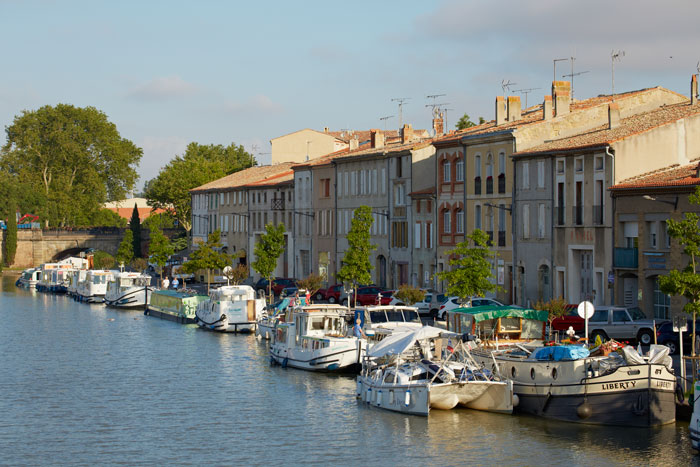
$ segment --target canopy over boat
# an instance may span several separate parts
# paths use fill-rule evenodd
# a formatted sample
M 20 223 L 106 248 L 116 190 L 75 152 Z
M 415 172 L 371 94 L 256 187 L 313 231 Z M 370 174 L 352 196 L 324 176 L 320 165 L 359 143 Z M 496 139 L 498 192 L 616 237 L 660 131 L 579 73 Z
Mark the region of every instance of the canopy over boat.
M 436 338 L 446 334 L 453 335 L 455 334 L 442 329 L 429 326 L 424 326 L 408 332 L 398 332 L 390 335 L 371 348 L 366 354 L 370 357 L 378 357 L 390 355 L 398 355 L 408 350 L 418 341 L 428 339 Z
M 548 312 L 543 310 L 536 310 L 523 308 L 515 306 L 491 306 L 464 307 L 451 310 L 452 313 L 463 313 L 471 315 L 474 319 L 476 323 L 483 321 L 501 318 L 521 318 L 539 321 L 547 321 L 548 317 Z

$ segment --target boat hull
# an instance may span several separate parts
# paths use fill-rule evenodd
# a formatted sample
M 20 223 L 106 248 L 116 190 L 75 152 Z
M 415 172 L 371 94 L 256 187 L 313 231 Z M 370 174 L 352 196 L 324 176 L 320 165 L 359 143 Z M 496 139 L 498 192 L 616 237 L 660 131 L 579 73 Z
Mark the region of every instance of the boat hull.
M 345 346 L 342 348 L 335 348 L 331 347 L 312 351 L 307 351 L 299 350 L 294 348 L 288 349 L 283 346 L 272 345 L 270 351 L 271 358 L 277 363 L 285 367 L 291 367 L 311 371 L 323 371 L 328 372 L 335 371 L 358 372 L 361 366 L 360 362 L 364 351 L 364 346 L 358 347 Z
M 147 306 L 147 301 L 153 292 L 153 288 L 149 288 L 147 294 L 143 287 L 139 287 L 118 294 L 110 295 L 111 296 L 105 295 L 105 303 L 110 306 L 124 308 L 143 308 Z
M 149 307 L 147 307 L 144 314 L 158 318 L 183 324 L 195 324 L 195 317 L 189 317 L 156 309 Z

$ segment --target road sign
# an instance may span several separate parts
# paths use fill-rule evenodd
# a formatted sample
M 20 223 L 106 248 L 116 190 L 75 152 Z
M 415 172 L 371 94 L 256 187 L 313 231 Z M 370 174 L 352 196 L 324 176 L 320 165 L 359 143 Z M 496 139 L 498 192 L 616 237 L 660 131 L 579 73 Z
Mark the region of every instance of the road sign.
M 580 317 L 584 319 L 588 319 L 592 317 L 594 312 L 594 307 L 592 303 L 588 301 L 582 301 L 578 306 L 577 310 Z
M 688 318 L 685 314 L 681 314 L 673 317 L 673 332 L 687 332 L 688 328 L 687 322 Z

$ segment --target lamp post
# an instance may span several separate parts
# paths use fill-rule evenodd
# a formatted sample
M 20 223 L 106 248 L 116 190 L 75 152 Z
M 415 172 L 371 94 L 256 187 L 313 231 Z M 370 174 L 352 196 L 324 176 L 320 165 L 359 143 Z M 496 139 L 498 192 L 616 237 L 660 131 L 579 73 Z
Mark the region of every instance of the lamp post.
M 672 205 L 674 211 L 678 209 L 677 208 L 679 199 L 680 198 L 676 195 L 674 201 L 662 199 L 659 199 L 653 196 L 649 195 L 643 195 L 643 198 L 647 200 L 654 201 L 667 204 Z

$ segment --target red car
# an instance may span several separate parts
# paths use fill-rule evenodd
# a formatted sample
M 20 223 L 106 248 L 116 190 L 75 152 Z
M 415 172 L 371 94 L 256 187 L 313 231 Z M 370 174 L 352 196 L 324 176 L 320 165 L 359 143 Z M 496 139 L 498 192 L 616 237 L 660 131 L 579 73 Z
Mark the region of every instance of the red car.
M 286 278 L 278 278 L 273 279 L 272 288 L 273 294 L 277 296 L 281 294 L 282 290 L 288 287 L 293 287 L 297 285 L 294 279 Z M 268 280 L 262 277 L 255 286 L 255 290 L 263 290 L 266 294 L 268 291 Z
M 567 313 L 564 317 L 557 318 L 552 321 L 552 329 L 558 331 L 567 331 L 570 326 L 577 332 L 585 332 L 585 320 L 578 315 L 577 309 L 577 305 L 573 304 L 566 305 Z
M 390 291 L 378 286 L 365 286 L 363 287 L 358 287 L 357 292 L 357 301 L 356 306 L 367 306 L 379 304 L 378 299 L 379 294 L 382 294 L 381 305 L 387 305 L 391 302 L 393 291 Z M 343 297 L 341 304 L 347 306 L 348 297 Z M 351 304 L 354 304 L 351 299 Z
M 321 289 L 316 292 L 315 297 L 316 300 L 325 300 L 332 304 L 336 303 L 339 301 L 341 293 L 343 292 L 343 284 L 335 284 L 325 289 Z

